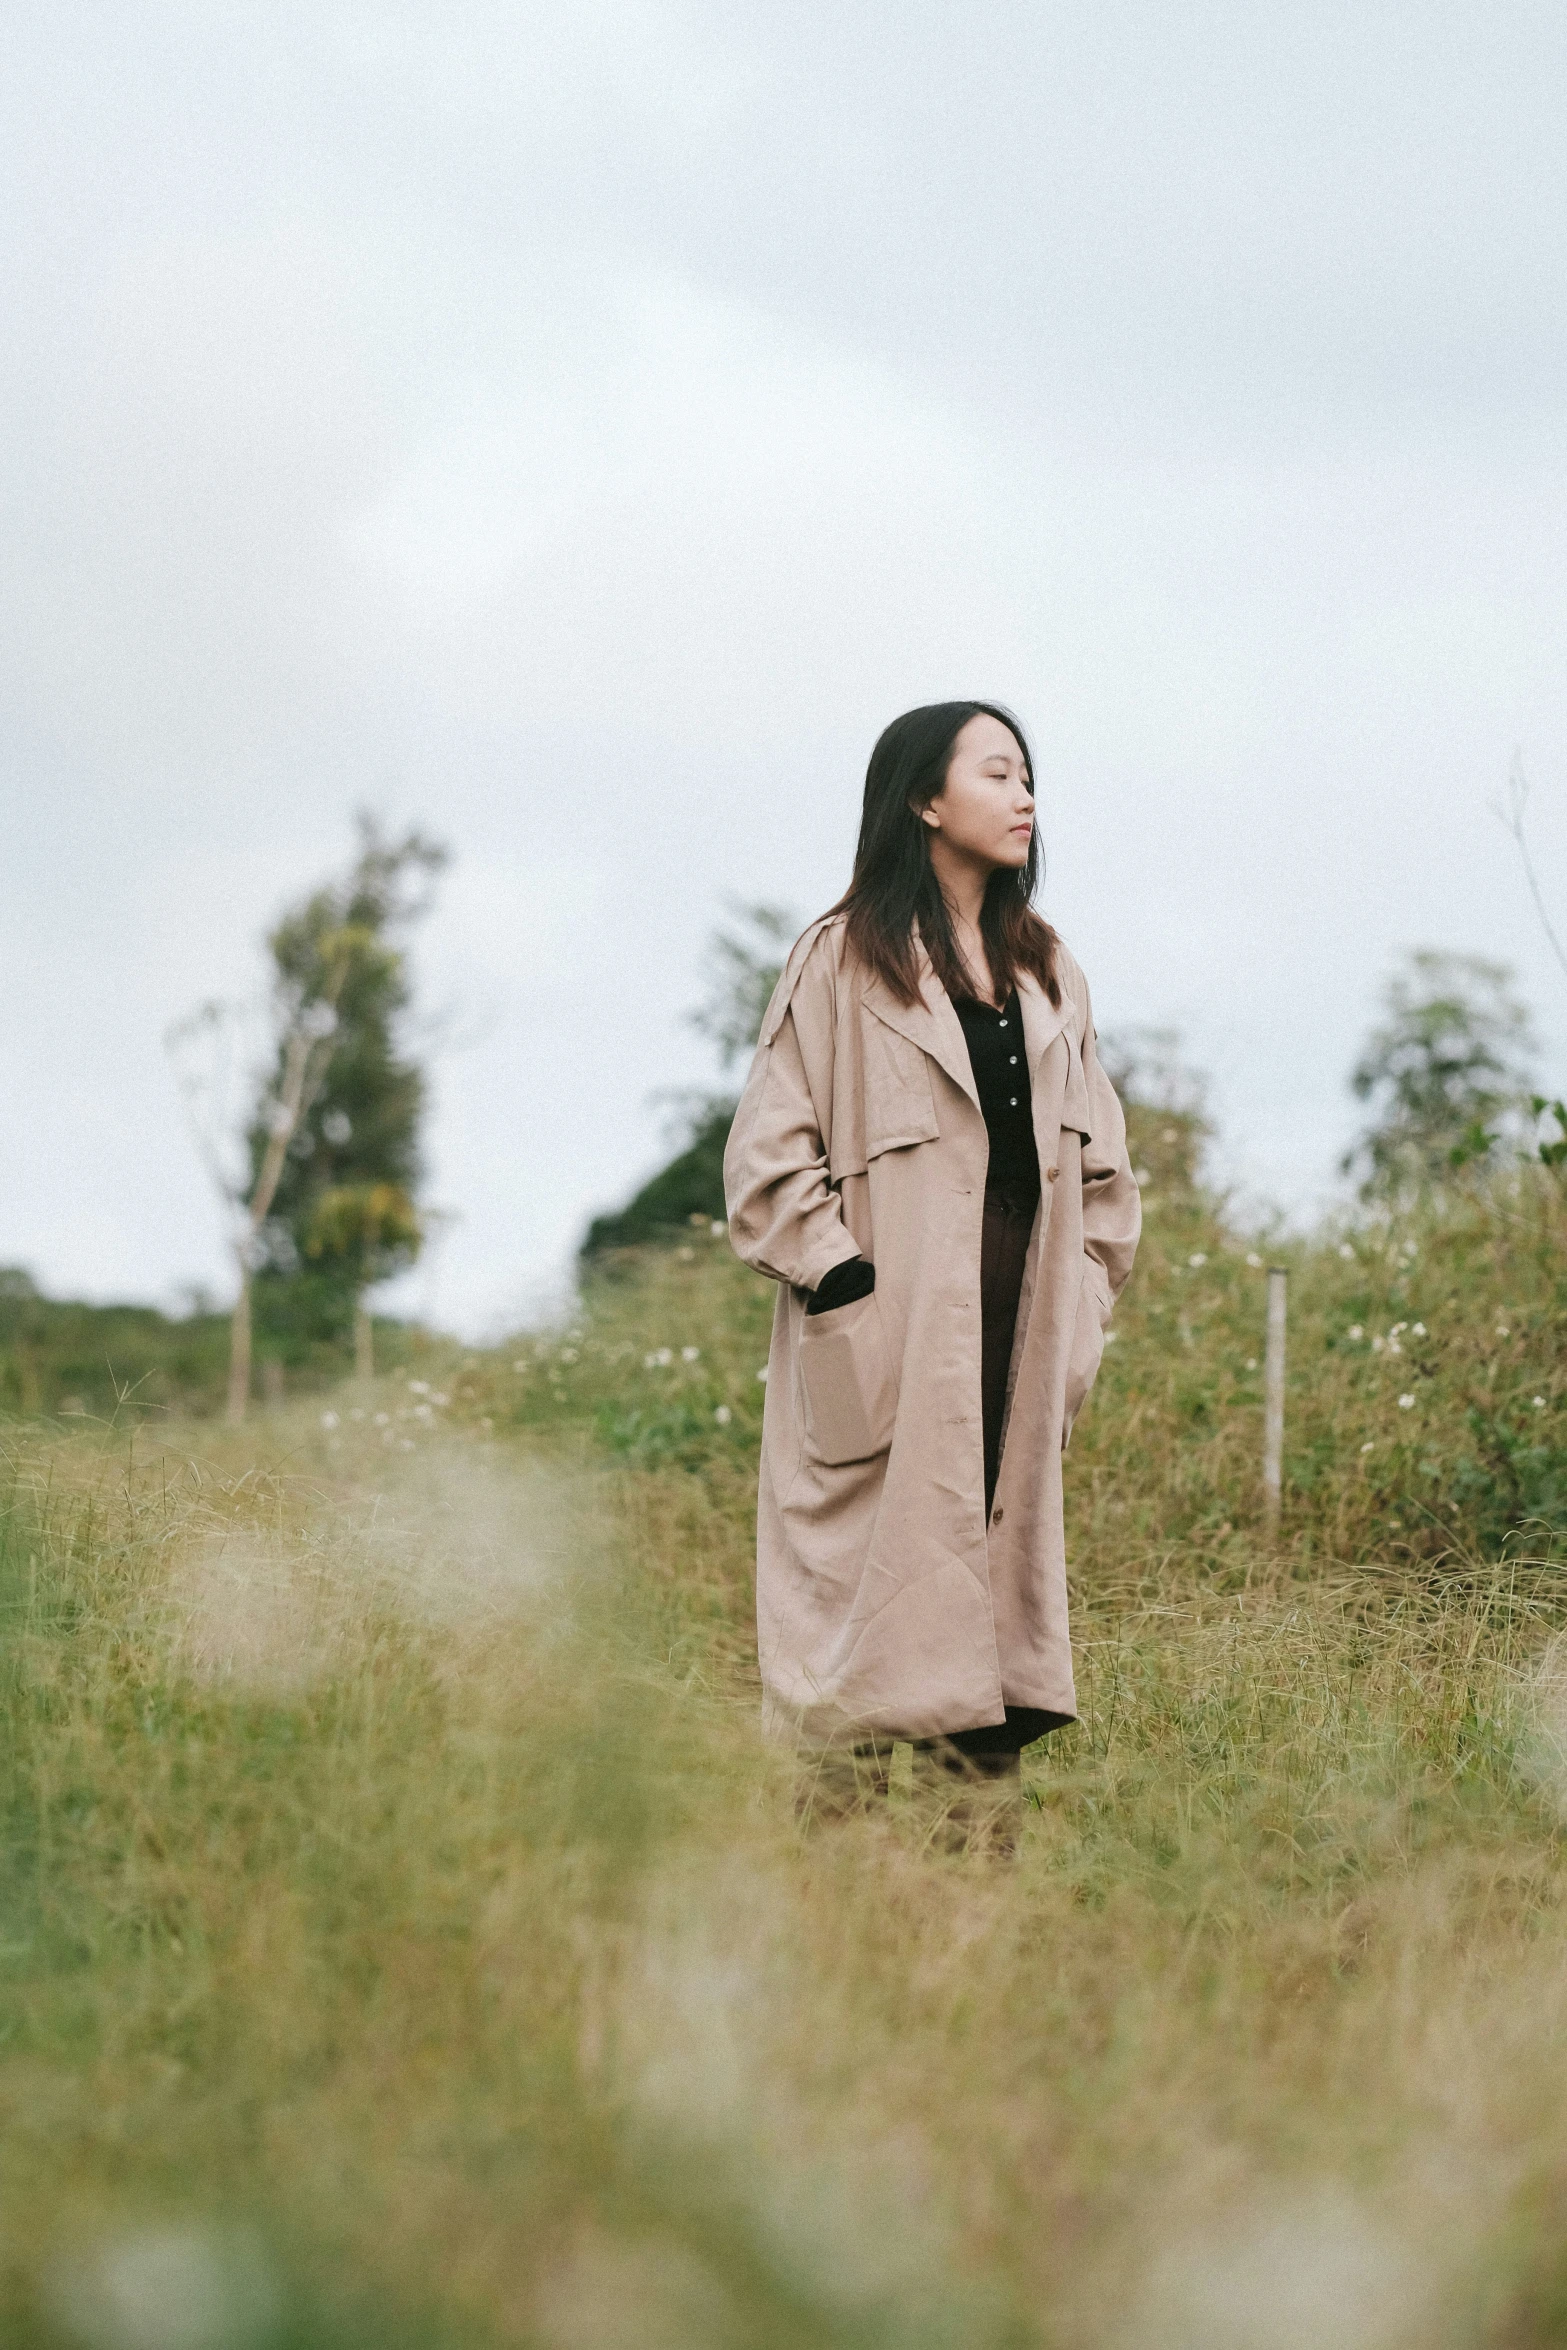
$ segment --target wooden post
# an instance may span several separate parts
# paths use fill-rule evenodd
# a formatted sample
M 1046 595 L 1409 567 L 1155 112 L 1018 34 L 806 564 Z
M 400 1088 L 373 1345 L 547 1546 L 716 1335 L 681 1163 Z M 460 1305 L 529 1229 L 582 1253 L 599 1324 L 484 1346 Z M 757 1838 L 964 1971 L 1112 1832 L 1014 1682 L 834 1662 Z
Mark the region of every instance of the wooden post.
M 1270 1535 L 1278 1534 L 1281 1507 L 1287 1280 L 1285 1268 L 1273 1267 L 1268 1271 L 1267 1300 L 1263 1482 L 1266 1527 Z

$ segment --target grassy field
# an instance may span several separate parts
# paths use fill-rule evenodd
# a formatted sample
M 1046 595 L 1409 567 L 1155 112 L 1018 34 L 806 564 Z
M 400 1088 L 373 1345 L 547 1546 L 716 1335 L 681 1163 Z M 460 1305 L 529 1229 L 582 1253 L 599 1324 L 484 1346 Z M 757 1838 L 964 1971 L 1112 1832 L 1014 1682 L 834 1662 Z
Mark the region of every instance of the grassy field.
M 0 1939 L 0 2339 L 28 2350 L 324 2350 L 327 2345 L 539 2344 L 542 2350 L 1024 2350 L 1058 2344 L 1188 2350 L 1567 2342 L 1567 1647 L 1561 1557 L 1567 1228 L 1550 1178 L 1474 1192 L 1438 1215 L 1293 1245 L 1285 1525 L 1265 1541 L 1257 1482 L 1264 1267 L 1189 1180 L 1190 1131 L 1144 1115 L 1136 1137 L 1150 1211 L 1142 1259 L 1068 1465 L 1082 1723 L 1025 1758 L 1029 1803 L 1015 1863 L 950 1852 L 906 1771 L 878 1813 L 802 1828 L 789 1765 L 759 1745 L 749 1619 L 751 1504 L 770 1296 L 711 1233 L 609 1266 L 569 1326 L 271 1413 L 235 1433 L 204 1423 L 7 1423 L 0 1570 L 5 1626 L 5 1907 Z

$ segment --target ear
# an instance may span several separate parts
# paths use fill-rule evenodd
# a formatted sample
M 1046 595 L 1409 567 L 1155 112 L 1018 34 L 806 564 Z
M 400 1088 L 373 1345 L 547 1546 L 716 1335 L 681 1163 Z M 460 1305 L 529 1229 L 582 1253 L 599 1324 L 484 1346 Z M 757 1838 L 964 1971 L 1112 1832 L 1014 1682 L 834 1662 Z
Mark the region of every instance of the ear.
M 927 805 L 920 813 L 923 821 L 933 829 L 940 829 L 940 819 L 931 806 Z

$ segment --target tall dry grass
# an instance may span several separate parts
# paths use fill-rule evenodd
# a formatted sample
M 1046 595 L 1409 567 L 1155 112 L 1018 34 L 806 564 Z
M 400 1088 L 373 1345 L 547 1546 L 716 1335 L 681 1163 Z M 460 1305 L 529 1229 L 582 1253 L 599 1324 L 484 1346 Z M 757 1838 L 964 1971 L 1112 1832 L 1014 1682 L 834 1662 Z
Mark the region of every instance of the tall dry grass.
M 1297 1251 L 1288 1519 L 1276 1550 L 1260 1541 L 1246 1353 L 1260 1334 L 1260 1275 L 1195 1194 L 1172 1182 L 1071 1464 L 1081 1724 L 1026 1758 L 1030 1802 L 1015 1864 L 949 1852 L 917 1785 L 825 1831 L 800 1826 L 789 1767 L 758 1742 L 748 1626 L 750 1499 L 767 1300 L 703 1234 L 600 1285 L 572 1326 L 405 1381 L 239 1431 L 12 1428 L 0 1546 L 6 1649 L 5 1927 L 0 1942 L 0 2213 L 5 2339 L 23 2345 L 518 2344 L 1003 2350 L 1003 2346 L 1547 2345 L 1567 2334 L 1567 1946 L 1560 1830 L 1567 1807 L 1567 1652 L 1550 1525 L 1492 1543 L 1461 1464 L 1484 1455 L 1471 1415 L 1480 1392 L 1547 1457 L 1555 1406 L 1549 1202 L 1500 1203 L 1517 1222 L 1380 1233 Z M 1346 1339 L 1403 1320 L 1433 1336 L 1416 1429 L 1384 1386 L 1414 1358 Z

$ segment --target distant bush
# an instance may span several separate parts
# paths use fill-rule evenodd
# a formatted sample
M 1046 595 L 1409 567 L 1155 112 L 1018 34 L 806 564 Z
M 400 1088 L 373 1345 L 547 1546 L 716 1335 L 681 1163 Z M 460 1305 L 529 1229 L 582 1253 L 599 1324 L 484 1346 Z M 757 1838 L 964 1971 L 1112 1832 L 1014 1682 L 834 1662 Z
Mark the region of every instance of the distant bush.
M 84 1413 L 97 1417 L 111 1417 L 122 1395 L 129 1395 L 140 1410 L 150 1406 L 203 1411 L 221 1395 L 227 1360 L 228 1316 L 207 1311 L 176 1319 L 146 1305 L 96 1305 L 47 1299 L 21 1268 L 0 1269 L 0 1411 L 26 1416 Z
M 24 1417 L 84 1416 L 100 1420 L 180 1413 L 202 1418 L 223 1408 L 231 1327 L 228 1314 L 201 1310 L 177 1317 L 143 1304 L 97 1305 L 45 1297 L 22 1268 L 0 1268 L 0 1414 Z M 333 1313 L 334 1293 L 315 1328 L 299 1315 L 297 1294 L 290 1313 L 273 1326 L 263 1309 L 258 1315 L 258 1346 L 265 1390 L 317 1389 L 338 1381 L 351 1366 L 352 1355 Z M 387 1367 L 411 1360 L 428 1342 L 416 1328 L 390 1321 L 377 1324 L 378 1346 Z
M 736 1105 L 730 1096 L 699 1095 L 685 1099 L 687 1131 L 677 1155 L 639 1190 L 623 1209 L 596 1217 L 589 1226 L 579 1253 L 586 1260 L 609 1251 L 666 1239 L 696 1221 L 724 1219 L 723 1156 Z M 705 960 L 708 989 L 703 1002 L 688 1016 L 689 1024 L 712 1041 L 726 1073 L 750 1055 L 782 969 L 785 953 L 801 925 L 791 913 L 773 906 L 733 904 L 730 911 L 740 928 L 719 929 L 710 940 Z
M 723 1156 L 734 1113 L 734 1103 L 713 1104 L 684 1149 L 637 1192 L 622 1210 L 594 1217 L 581 1246 L 583 1258 L 594 1258 L 608 1251 L 667 1239 L 686 1229 L 693 1221 L 723 1220 L 726 1215 L 723 1181 Z

